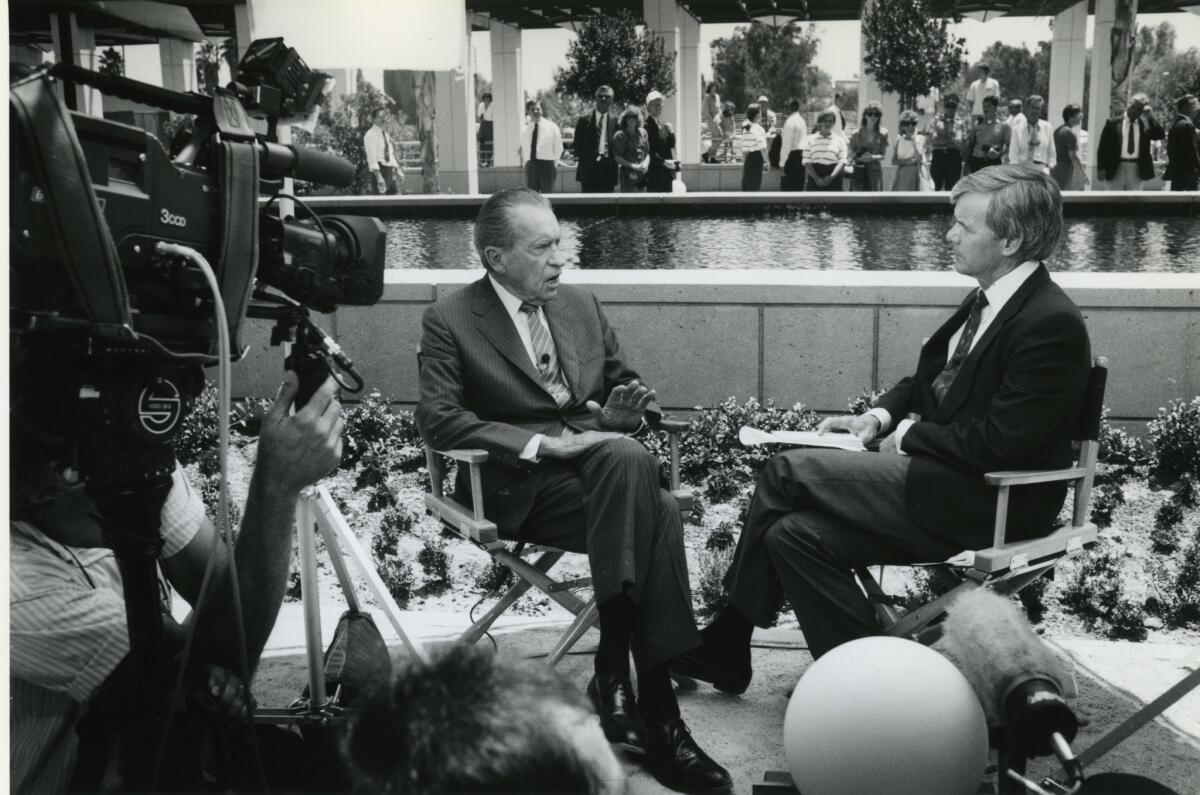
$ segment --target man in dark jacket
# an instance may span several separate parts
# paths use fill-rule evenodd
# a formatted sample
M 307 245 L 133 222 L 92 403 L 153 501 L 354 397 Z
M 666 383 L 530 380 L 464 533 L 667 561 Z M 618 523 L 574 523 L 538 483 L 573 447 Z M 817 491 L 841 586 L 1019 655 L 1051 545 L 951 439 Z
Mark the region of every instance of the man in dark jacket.
M 615 92 L 608 86 L 602 86 L 595 92 L 595 110 L 578 118 L 574 133 L 574 149 L 577 160 L 576 180 L 581 183 L 581 193 L 611 193 L 617 182 L 617 168 L 611 154 L 612 139 L 618 128 L 618 117 L 610 111 Z
M 1098 177 L 1104 190 L 1142 190 L 1144 181 L 1154 178 L 1155 172 L 1150 150 L 1150 140 L 1163 140 L 1166 132 L 1150 113 L 1148 96 L 1138 93 L 1131 98 L 1122 117 L 1110 119 L 1106 122 L 1099 139 L 1096 158 Z
M 647 172 L 647 192 L 671 192 L 675 174 L 678 169 L 678 163 L 674 156 L 675 135 L 670 125 L 661 119 L 665 96 L 656 90 L 649 93 L 646 100 L 648 114 L 645 125 L 648 137 L 651 163 Z
M 1164 178 L 1170 181 L 1172 191 L 1195 191 L 1200 189 L 1200 139 L 1194 122 L 1200 117 L 1200 100 L 1194 95 L 1188 94 L 1178 100 L 1176 106 L 1178 114 L 1169 131 L 1167 138 L 1168 166 Z
M 873 607 L 854 581 L 854 567 L 944 560 L 962 551 L 990 545 L 997 497 L 981 476 L 988 470 L 1065 467 L 1072 459 L 1071 439 L 1090 370 L 1089 340 L 1082 315 L 1040 264 L 1055 248 L 1063 228 L 1061 196 L 1051 177 L 1022 165 L 1001 165 L 983 169 L 958 182 L 952 193 L 955 221 L 947 237 L 954 251 L 957 272 L 974 277 L 979 285 L 921 349 L 916 371 L 887 392 L 866 415 L 826 418 L 820 431 L 845 430 L 867 443 L 880 438 L 879 453 L 797 448 L 774 455 L 762 472 L 726 583 L 731 602 L 702 633 L 703 645 L 675 659 L 671 667 L 734 693 L 744 692 L 751 679 L 750 640 L 754 626 L 769 626 L 784 594 L 794 608 L 814 658 L 849 640 L 880 633 Z M 1066 495 L 1066 484 L 1042 484 L 1014 490 L 1008 518 L 1009 537 L 1015 541 L 1048 534 Z

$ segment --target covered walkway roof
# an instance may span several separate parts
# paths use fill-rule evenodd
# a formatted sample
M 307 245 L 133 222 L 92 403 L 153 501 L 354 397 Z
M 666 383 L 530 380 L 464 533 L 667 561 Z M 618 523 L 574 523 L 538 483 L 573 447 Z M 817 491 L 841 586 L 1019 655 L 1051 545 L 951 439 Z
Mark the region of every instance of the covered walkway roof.
M 861 0 L 680 0 L 680 4 L 703 23 L 744 23 L 774 15 L 780 23 L 792 18 L 808 21 L 856 20 L 860 17 Z M 592 15 L 622 9 L 641 15 L 643 0 L 466 0 L 467 11 L 524 28 L 548 28 L 581 20 Z M 1074 5 L 1078 0 L 939 0 L 931 0 L 935 12 L 948 16 L 968 10 L 977 11 L 987 9 L 1005 12 L 1007 16 L 1052 16 Z M 1196 0 L 1139 0 L 1140 13 L 1161 13 L 1182 10 L 1182 6 Z

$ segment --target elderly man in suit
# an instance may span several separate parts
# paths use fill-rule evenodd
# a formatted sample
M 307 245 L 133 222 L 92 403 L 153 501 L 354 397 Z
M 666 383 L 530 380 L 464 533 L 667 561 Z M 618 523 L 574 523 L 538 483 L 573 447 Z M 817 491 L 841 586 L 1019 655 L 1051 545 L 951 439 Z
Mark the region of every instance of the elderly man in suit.
M 915 374 L 900 381 L 865 415 L 827 418 L 819 430 L 845 430 L 867 443 L 881 439 L 878 453 L 799 448 L 774 455 L 761 474 L 727 580 L 731 603 L 703 632 L 703 646 L 677 658 L 672 667 L 730 692 L 743 693 L 751 679 L 750 641 L 753 625 L 769 626 L 785 593 L 794 608 L 814 658 L 849 640 L 880 633 L 874 610 L 853 579 L 856 566 L 943 560 L 967 548 L 986 546 L 992 537 L 996 499 L 980 475 L 989 470 L 1062 467 L 1072 459 L 1071 439 L 1090 369 L 1089 338 L 1080 312 L 1049 275 L 1041 261 L 1053 252 L 1063 228 L 1061 195 L 1050 176 L 1025 166 L 999 165 L 971 174 L 953 188 L 954 223 L 947 235 L 958 272 L 973 277 L 979 285 L 921 348 Z M 1015 491 L 1009 514 L 1009 538 L 1016 540 L 1048 534 L 1065 497 L 1066 484 L 1040 484 Z
M 488 512 L 502 536 L 588 554 L 600 622 L 600 642 L 588 691 L 610 742 L 644 755 L 647 768 L 666 786 L 689 791 L 727 791 L 730 775 L 699 748 L 681 718 L 669 677 L 668 660 L 700 642 L 694 622 L 679 511 L 671 495 L 659 487 L 657 460 L 629 435 L 660 418 L 654 394 L 624 360 L 617 339 L 597 299 L 585 291 L 559 283 L 566 261 L 560 248 L 560 228 L 548 201 L 529 188 L 495 192 L 483 205 L 476 220 L 474 244 L 488 273 L 480 280 L 432 305 L 424 315 L 421 348 L 421 395 L 415 418 L 423 437 L 431 446 L 480 448 L 490 453 L 481 484 Z M 638 676 L 638 696 L 633 696 L 628 661 L 631 647 Z M 470 482 L 460 476 L 458 490 L 469 492 Z
M 574 148 L 577 159 L 576 180 L 581 183 L 581 193 L 611 193 L 617 182 L 617 167 L 612 155 L 612 139 L 618 129 L 618 116 L 610 111 L 615 91 L 609 86 L 601 86 L 595 93 L 595 110 L 578 118 L 574 133 Z
M 1187 94 L 1177 100 L 1176 106 L 1177 114 L 1167 137 L 1168 165 L 1165 178 L 1171 181 L 1171 191 L 1195 191 L 1200 189 L 1200 141 L 1195 124 L 1200 117 L 1200 100 L 1195 95 Z
M 1142 190 L 1144 181 L 1154 179 L 1155 171 L 1150 151 L 1150 140 L 1163 140 L 1166 132 L 1150 112 L 1148 96 L 1139 93 L 1132 96 L 1122 116 L 1108 120 L 1103 127 L 1097 148 L 1096 161 L 1099 179 L 1106 190 Z

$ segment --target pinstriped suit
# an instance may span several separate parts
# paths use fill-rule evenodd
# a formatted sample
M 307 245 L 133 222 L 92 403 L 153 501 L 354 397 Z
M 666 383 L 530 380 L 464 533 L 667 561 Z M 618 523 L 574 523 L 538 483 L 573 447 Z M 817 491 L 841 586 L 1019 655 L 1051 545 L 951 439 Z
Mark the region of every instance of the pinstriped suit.
M 561 410 L 547 392 L 502 302 L 486 277 L 429 307 L 424 314 L 421 348 L 421 395 L 415 418 L 425 441 L 435 448 L 480 448 L 490 452 L 482 473 L 482 488 L 488 515 L 504 536 L 588 553 L 596 597 L 600 604 L 624 591 L 640 610 L 632 650 L 650 665 L 668 659 L 700 642 L 692 613 L 680 518 L 673 498 L 659 487 L 657 462 L 638 442 L 625 438 L 596 445 L 575 459 L 528 462 L 518 456 L 535 434 L 559 435 L 567 428 L 577 431 L 601 429 L 584 404 L 591 399 L 603 405 L 612 389 L 639 377 L 624 361 L 616 338 L 595 296 L 564 284 L 543 310 L 572 397 Z M 463 499 L 470 491 L 462 470 L 455 491 Z M 654 406 L 648 412 L 654 420 L 659 412 Z

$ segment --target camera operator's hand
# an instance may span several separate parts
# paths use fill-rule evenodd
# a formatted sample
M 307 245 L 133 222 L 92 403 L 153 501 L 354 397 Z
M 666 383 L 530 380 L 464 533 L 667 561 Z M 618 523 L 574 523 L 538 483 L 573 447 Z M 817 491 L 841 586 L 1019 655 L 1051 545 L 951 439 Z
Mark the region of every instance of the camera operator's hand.
M 264 418 L 259 440 L 256 474 L 264 486 L 279 490 L 286 495 L 296 495 L 305 487 L 314 483 L 337 466 L 341 458 L 343 421 L 341 417 L 341 405 L 335 397 L 337 385 L 332 377 L 328 378 L 301 409 L 291 415 L 287 414 L 298 392 L 298 379 L 294 372 L 288 371 L 274 403 Z
M 201 669 L 198 682 L 192 694 L 193 700 L 209 713 L 233 722 L 248 722 L 257 704 L 242 679 L 223 667 L 211 664 L 204 664 Z

